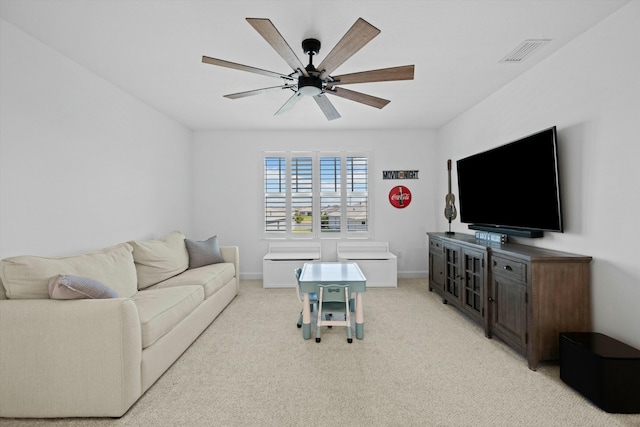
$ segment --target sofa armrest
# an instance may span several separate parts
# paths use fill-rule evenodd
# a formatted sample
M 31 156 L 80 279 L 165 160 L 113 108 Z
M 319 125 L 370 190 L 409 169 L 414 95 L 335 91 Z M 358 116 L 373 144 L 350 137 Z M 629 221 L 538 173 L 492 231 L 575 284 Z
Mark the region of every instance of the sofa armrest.
M 235 275 L 238 282 L 239 282 L 240 271 L 239 266 L 239 246 L 221 246 L 220 249 L 225 262 L 233 263 L 235 266 Z
M 141 335 L 138 311 L 133 301 L 125 298 L 94 300 L 0 300 L 0 406 L 0 417 L 43 417 L 98 416 L 118 417 L 124 414 L 141 394 Z

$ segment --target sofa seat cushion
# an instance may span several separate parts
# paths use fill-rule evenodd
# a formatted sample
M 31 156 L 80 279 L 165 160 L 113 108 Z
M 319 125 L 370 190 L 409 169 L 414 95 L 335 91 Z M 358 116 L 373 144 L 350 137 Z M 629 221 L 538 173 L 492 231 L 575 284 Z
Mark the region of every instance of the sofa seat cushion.
M 138 279 L 138 289 L 143 289 L 179 274 L 186 270 L 189 265 L 189 257 L 184 240 L 185 238 L 184 234 L 178 231 L 174 231 L 159 239 L 147 241 L 134 241 L 130 242 L 133 248 L 133 256 Z
M 150 289 L 139 292 L 132 298 L 138 309 L 141 327 L 142 341 L 142 349 L 146 348 L 154 343 L 172 329 L 190 314 L 205 299 L 202 286 L 183 286 L 179 287 L 156 289 Z
M 176 287 L 188 285 L 198 285 L 204 287 L 205 300 L 214 294 L 232 279 L 236 276 L 235 267 L 234 263 L 218 263 L 188 270 L 179 275 L 166 280 L 157 284 L 152 288 L 163 288 Z
M 99 282 L 116 292 L 119 297 L 129 298 L 137 292 L 137 279 L 131 245 L 124 243 L 118 245 L 88 253 L 63 257 L 51 258 L 32 256 L 19 256 L 5 259 L 0 262 L 0 278 L 6 290 L 6 296 L 10 299 L 49 299 L 49 292 L 48 283 L 56 275 L 71 275 L 89 278 Z

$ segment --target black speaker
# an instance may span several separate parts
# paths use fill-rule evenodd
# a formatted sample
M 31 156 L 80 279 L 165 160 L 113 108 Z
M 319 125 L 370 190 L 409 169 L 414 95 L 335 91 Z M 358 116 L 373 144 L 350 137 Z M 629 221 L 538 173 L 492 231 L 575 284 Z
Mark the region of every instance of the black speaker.
M 560 378 L 568 385 L 580 393 L 606 412 L 615 413 L 640 413 L 640 351 L 619 341 L 600 333 L 581 332 L 579 333 L 561 333 L 559 345 L 560 367 Z

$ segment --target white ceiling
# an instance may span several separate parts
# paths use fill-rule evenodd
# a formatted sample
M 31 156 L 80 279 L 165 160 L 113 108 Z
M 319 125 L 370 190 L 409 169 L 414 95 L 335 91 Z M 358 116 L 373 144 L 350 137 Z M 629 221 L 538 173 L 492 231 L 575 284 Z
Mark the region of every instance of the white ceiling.
M 0 16 L 128 93 L 193 130 L 232 129 L 283 130 L 290 129 L 338 130 L 359 129 L 437 129 L 547 57 L 625 4 L 629 0 L 499 0 L 495 1 L 475 0 L 310 1 L 304 0 L 279 1 L 101 0 L 0 0 Z M 318 38 L 323 45 L 313 64 L 317 65 L 360 16 L 382 32 L 335 71 L 333 75 L 411 64 L 415 64 L 415 80 L 348 85 L 344 87 L 392 101 L 382 110 L 334 96 L 329 97 L 343 118 L 329 122 L 312 99 L 302 99 L 288 116 L 272 115 L 291 95 L 290 91 L 274 92 L 233 100 L 222 97 L 226 94 L 279 85 L 279 81 L 270 77 L 204 64 L 200 60 L 204 55 L 287 74 L 292 71 L 284 61 L 246 21 L 246 17 L 269 18 L 305 65 L 309 61 L 302 51 L 301 43 L 304 38 Z M 499 63 L 500 59 L 526 39 L 552 39 L 521 63 Z

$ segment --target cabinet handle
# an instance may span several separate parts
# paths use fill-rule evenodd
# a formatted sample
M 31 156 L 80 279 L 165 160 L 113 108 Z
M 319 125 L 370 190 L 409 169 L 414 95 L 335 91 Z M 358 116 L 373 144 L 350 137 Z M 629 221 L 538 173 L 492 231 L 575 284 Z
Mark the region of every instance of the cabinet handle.
M 513 271 L 512 267 L 508 265 L 506 265 L 502 268 L 505 270 L 509 271 Z
M 488 300 L 490 302 L 494 302 L 494 299 L 491 297 L 489 297 Z

